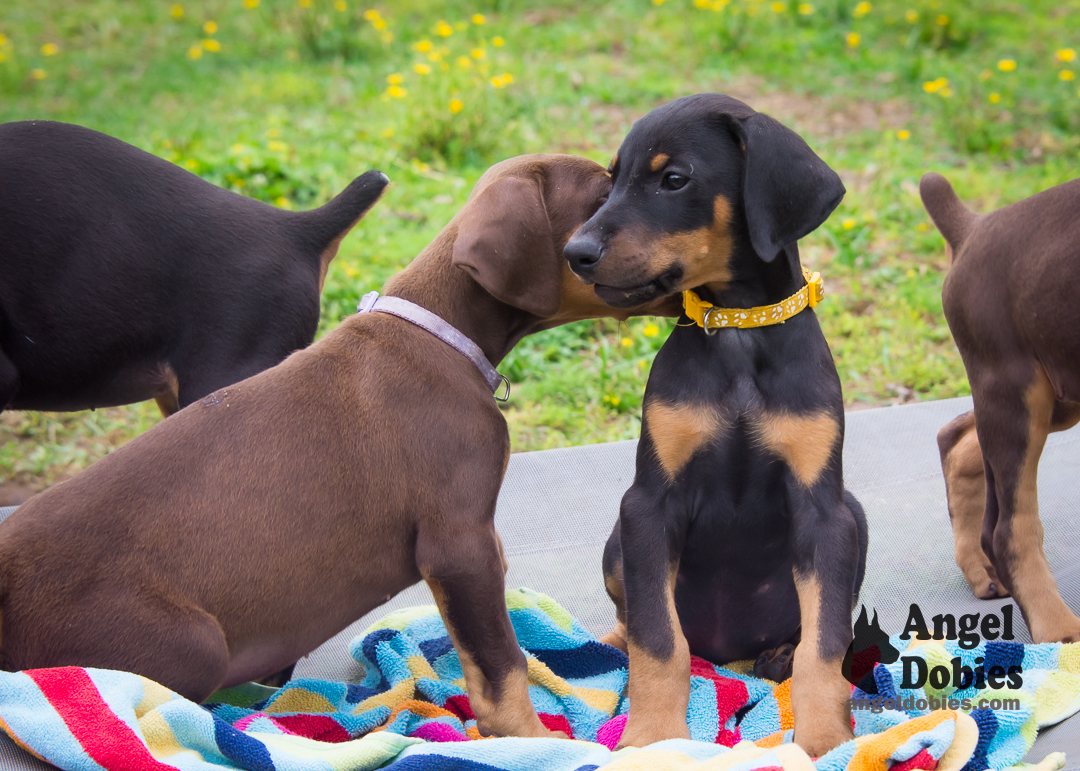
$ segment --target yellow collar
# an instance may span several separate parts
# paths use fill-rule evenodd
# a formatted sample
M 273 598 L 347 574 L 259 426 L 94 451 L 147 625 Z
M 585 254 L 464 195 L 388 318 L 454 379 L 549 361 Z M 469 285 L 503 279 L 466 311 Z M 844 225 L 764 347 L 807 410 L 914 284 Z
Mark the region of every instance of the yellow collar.
M 819 272 L 812 273 L 803 267 L 802 272 L 807 284 L 793 295 L 777 304 L 746 309 L 731 309 L 715 307 L 710 303 L 701 300 L 695 292 L 686 289 L 683 294 L 683 303 L 685 311 L 691 320 L 711 334 L 714 330 L 727 327 L 750 328 L 772 325 L 782 323 L 796 315 L 806 308 L 816 306 L 824 296 L 824 284 Z

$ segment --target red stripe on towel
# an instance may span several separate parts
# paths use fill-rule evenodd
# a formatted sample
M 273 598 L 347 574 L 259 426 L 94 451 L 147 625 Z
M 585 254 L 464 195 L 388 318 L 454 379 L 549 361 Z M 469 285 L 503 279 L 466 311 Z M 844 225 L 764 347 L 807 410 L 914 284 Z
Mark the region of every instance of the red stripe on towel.
M 76 740 L 92 759 L 108 771 L 175 771 L 175 769 L 154 759 L 145 745 L 127 725 L 117 717 L 102 699 L 96 687 L 83 668 L 76 667 L 28 670 L 23 673 L 32 679 Z

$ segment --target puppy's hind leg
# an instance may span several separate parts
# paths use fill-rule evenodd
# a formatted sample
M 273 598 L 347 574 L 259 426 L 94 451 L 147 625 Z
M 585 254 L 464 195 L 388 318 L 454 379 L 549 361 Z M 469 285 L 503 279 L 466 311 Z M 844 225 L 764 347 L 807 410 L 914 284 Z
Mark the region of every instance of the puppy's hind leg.
M 612 631 L 600 638 L 600 642 L 617 648 L 628 654 L 625 591 L 623 578 L 619 523 L 617 522 L 605 547 L 603 558 L 603 568 L 605 588 L 615 606 L 616 616 L 616 624 Z

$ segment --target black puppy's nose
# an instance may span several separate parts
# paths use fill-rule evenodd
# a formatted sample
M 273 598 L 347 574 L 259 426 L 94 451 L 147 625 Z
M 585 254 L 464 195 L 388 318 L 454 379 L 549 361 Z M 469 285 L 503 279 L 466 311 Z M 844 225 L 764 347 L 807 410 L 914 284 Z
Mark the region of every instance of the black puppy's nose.
M 564 255 L 573 271 L 580 276 L 589 276 L 601 259 L 603 248 L 599 240 L 592 235 L 573 235 L 564 248 Z

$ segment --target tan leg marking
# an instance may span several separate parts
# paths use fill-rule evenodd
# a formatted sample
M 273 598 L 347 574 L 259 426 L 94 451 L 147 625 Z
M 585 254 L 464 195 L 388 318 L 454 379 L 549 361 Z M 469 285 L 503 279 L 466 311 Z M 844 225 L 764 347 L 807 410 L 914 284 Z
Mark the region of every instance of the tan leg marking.
M 754 428 L 758 441 L 771 452 L 783 460 L 803 485 L 810 487 L 816 482 L 831 457 L 839 435 L 839 427 L 834 417 L 823 411 L 814 415 L 804 416 L 783 412 L 763 412 L 754 419 Z
M 795 650 L 791 689 L 791 701 L 795 727 L 794 741 L 813 757 L 819 757 L 836 746 L 853 738 L 849 701 L 852 688 L 842 674 L 842 655 L 831 661 L 823 659 L 820 652 L 820 623 L 821 601 L 820 585 L 815 577 L 803 578 L 796 571 L 795 580 L 800 603 L 801 639 Z
M 650 162 L 650 169 L 654 172 L 659 171 L 670 159 L 669 155 L 665 153 L 659 153 L 653 157 Z
M 667 661 L 660 660 L 628 639 L 629 669 L 628 695 L 630 700 L 630 710 L 625 728 L 619 743 L 620 747 L 632 746 L 640 747 L 669 738 L 690 738 L 686 717 L 688 708 L 690 685 L 690 651 L 675 608 L 674 591 L 677 567 L 670 572 L 666 588 L 668 616 L 674 639 L 674 651 Z
M 622 579 L 622 565 L 621 560 L 616 566 L 615 573 L 605 575 L 605 587 L 616 608 L 616 624 L 612 631 L 600 638 L 600 642 L 616 647 L 625 653 L 629 653 L 625 620 L 625 591 Z
M 667 405 L 655 401 L 646 404 L 644 411 L 645 427 L 657 457 L 669 479 L 673 481 L 679 472 L 697 451 L 711 439 L 723 434 L 728 426 L 726 421 L 712 406 L 686 405 Z
M 954 538 L 954 553 L 956 562 L 976 596 L 983 599 L 1008 596 L 1008 590 L 996 572 L 980 544 L 986 503 L 986 487 L 984 463 L 975 428 L 974 412 L 969 412 L 946 425 L 939 433 L 939 446 L 942 451 L 942 467 L 946 488 L 948 507 Z
M 566 737 L 562 732 L 551 732 L 541 723 L 529 698 L 527 670 L 523 668 L 510 671 L 501 684 L 491 683 L 460 643 L 457 631 L 450 622 L 447 610 L 448 605 L 446 595 L 439 582 L 433 579 L 426 579 L 435 600 L 448 634 L 458 654 L 465 678 L 470 705 L 477 718 L 477 724 L 486 735 L 534 737 Z
M 1037 483 L 1038 464 L 1051 425 L 1055 401 L 1053 388 L 1042 366 L 1037 366 L 1036 378 L 1026 395 L 1029 418 L 1028 446 L 1017 487 L 1007 554 L 1001 556 L 1011 568 L 1008 580 L 1013 593 L 1025 616 L 1034 642 L 1080 642 L 1080 621 L 1063 602 L 1043 550 L 1044 531 L 1038 514 Z

